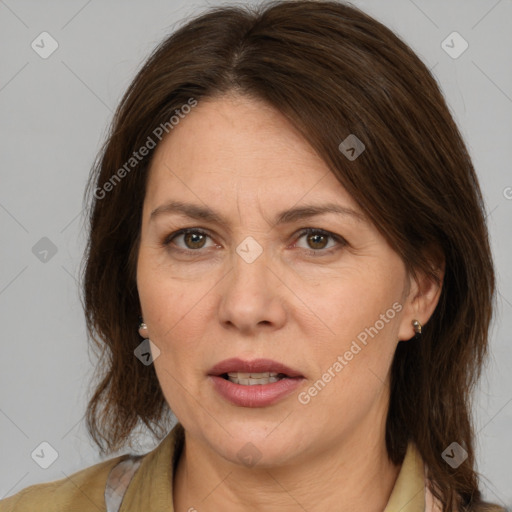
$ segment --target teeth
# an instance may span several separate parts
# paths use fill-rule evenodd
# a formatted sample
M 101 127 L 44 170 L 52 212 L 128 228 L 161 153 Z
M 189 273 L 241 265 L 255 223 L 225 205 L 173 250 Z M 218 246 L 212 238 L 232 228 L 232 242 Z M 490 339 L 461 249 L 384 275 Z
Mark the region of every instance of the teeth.
M 281 379 L 277 376 L 280 374 L 273 372 L 250 373 L 244 372 L 228 372 L 228 380 L 234 383 L 245 385 L 263 385 L 276 382 Z
M 252 378 L 256 379 L 263 378 L 276 377 L 280 374 L 273 372 L 252 373 L 240 372 L 229 372 L 227 376 L 232 377 L 245 379 Z

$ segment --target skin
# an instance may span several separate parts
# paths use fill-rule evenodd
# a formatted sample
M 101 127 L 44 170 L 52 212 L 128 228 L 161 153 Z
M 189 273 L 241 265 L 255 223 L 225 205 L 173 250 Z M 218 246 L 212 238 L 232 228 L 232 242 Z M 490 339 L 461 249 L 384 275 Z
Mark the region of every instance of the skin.
M 137 270 L 137 283 L 143 317 L 148 328 L 139 334 L 150 339 L 162 352 L 153 363 L 166 400 L 186 431 L 185 446 L 174 477 L 173 490 L 175 511 L 236 511 L 383 511 L 400 470 L 388 460 L 385 445 L 385 422 L 389 401 L 390 366 L 398 341 L 413 337 L 412 319 L 426 323 L 438 301 L 441 288 L 421 274 L 413 281 L 399 257 L 371 222 L 351 216 L 329 213 L 273 227 L 272 219 L 283 210 L 307 204 L 337 203 L 362 215 L 362 211 L 300 134 L 280 113 L 263 102 L 232 94 L 203 100 L 170 133 L 155 150 L 145 196 Z M 273 359 L 299 371 L 305 378 L 298 390 L 272 406 L 256 408 L 234 406 L 216 393 L 207 374 L 214 364 L 231 357 Z M 402 308 L 307 405 L 299 402 L 298 394 L 309 389 L 350 346 L 360 332 L 372 325 L 397 302 Z M 193 219 L 174 212 L 151 217 L 151 211 L 172 200 L 207 206 L 225 217 L 227 225 Z M 250 235 L 264 251 L 250 264 L 237 254 L 236 247 Z M 261 458 L 252 468 L 244 465 L 236 455 L 249 441 L 256 447 Z M 209 236 L 178 236 L 165 247 L 164 240 L 181 228 L 198 228 Z M 308 227 L 324 230 L 341 238 L 301 235 L 301 230 Z

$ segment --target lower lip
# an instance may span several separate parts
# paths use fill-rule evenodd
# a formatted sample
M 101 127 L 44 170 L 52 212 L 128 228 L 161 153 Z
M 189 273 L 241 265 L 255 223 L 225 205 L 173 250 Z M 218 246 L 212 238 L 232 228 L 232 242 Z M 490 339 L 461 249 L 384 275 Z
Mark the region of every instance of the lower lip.
M 210 378 L 216 391 L 224 398 L 233 404 L 242 407 L 263 407 L 272 405 L 285 397 L 291 393 L 299 386 L 303 379 L 302 377 L 298 378 L 284 378 L 276 382 L 267 384 L 247 385 L 236 384 L 219 376 L 209 375 Z

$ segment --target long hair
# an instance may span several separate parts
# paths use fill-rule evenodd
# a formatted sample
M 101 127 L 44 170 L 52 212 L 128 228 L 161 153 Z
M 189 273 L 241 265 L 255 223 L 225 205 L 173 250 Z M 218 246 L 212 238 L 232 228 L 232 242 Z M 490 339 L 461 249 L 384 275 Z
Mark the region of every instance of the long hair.
M 174 112 L 190 102 L 234 92 L 263 100 L 280 111 L 298 129 L 403 260 L 409 272 L 423 271 L 436 278 L 431 259 L 432 250 L 442 251 L 446 266 L 439 304 L 425 327 L 421 342 L 399 343 L 392 363 L 390 404 L 386 424 L 386 442 L 389 458 L 397 465 L 403 460 L 408 442 L 413 440 L 427 465 L 435 496 L 442 500 L 444 510 L 484 510 L 475 467 L 474 432 L 471 414 L 471 396 L 487 354 L 489 325 L 492 317 L 495 281 L 481 192 L 468 151 L 435 79 L 411 48 L 384 25 L 352 6 L 332 1 L 276 1 L 257 7 L 216 7 L 194 18 L 163 41 L 145 62 L 127 90 L 115 114 L 107 140 L 91 173 L 85 200 L 89 200 L 89 237 L 83 272 L 83 299 L 89 335 L 99 349 L 98 382 L 87 408 L 87 429 L 104 455 L 122 447 L 140 422 L 159 438 L 167 430 L 170 413 L 152 366 L 142 365 L 132 352 L 142 342 L 137 332 L 140 307 L 135 278 L 143 200 L 152 151 L 142 157 L 137 151 L 163 131 L 171 133 Z M 467 451 L 467 459 L 455 470 L 442 459 L 442 453 L 454 440 Z M 364 143 L 366 150 L 352 162 L 338 147 L 351 133 Z

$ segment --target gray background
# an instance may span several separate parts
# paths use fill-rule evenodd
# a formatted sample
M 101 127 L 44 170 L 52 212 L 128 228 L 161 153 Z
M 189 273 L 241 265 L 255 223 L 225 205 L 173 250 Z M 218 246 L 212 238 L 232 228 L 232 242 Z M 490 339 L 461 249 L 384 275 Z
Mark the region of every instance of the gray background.
M 83 420 L 88 386 L 94 360 L 90 361 L 76 279 L 85 244 L 81 199 L 89 169 L 104 137 L 114 109 L 142 61 L 159 41 L 191 15 L 214 3 L 175 1 L 54 1 L 0 0 L 0 130 L 1 152 L 0 223 L 1 227 L 0 304 L 2 343 L 0 401 L 0 498 L 10 495 L 31 484 L 63 478 L 101 460 L 88 437 Z M 397 32 L 434 72 L 462 132 L 480 178 L 489 213 L 488 219 L 499 282 L 498 305 L 492 331 L 491 358 L 475 400 L 474 414 L 477 427 L 478 467 L 483 475 L 482 486 L 487 499 L 512 506 L 512 475 L 508 468 L 512 454 L 512 346 L 510 342 L 512 327 L 511 221 L 512 217 L 512 71 L 510 55 L 512 47 L 512 0 L 386 0 L 359 0 L 352 2 Z M 455 60 L 445 52 L 440 44 L 455 30 L 470 44 L 467 50 Z M 58 457 L 48 469 L 41 469 L 30 455 L 45 440 L 58 452 Z M 44 60 L 30 46 L 43 30 L 49 32 L 60 47 Z M 32 249 L 43 236 L 51 240 L 58 251 L 41 262 Z M 149 437 L 141 438 L 144 451 L 154 446 Z

